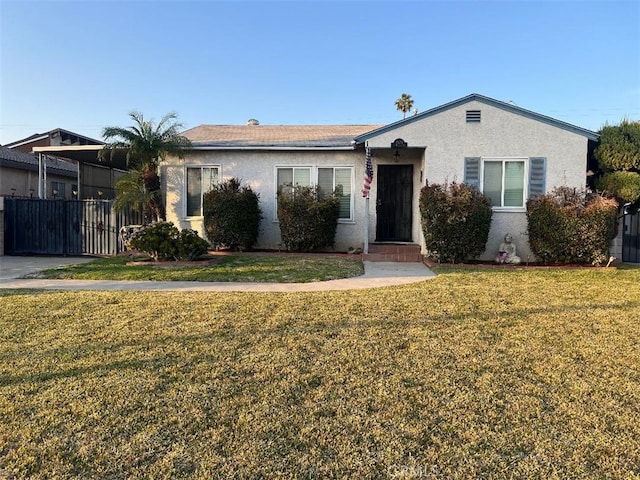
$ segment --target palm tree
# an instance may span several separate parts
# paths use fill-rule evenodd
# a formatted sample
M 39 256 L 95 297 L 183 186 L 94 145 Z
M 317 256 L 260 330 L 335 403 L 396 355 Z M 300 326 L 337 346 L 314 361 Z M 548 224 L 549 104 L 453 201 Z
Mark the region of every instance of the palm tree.
M 407 93 L 402 93 L 401 97 L 395 101 L 396 108 L 403 113 L 403 119 L 407 118 L 406 117 L 406 113 L 410 111 L 413 106 L 414 102 L 410 95 L 406 94 Z
M 133 126 L 124 128 L 120 127 L 107 127 L 103 129 L 102 135 L 107 143 L 99 155 L 104 158 L 120 151 L 126 151 L 127 165 L 131 171 L 126 180 L 119 185 L 117 203 L 120 208 L 126 205 L 143 211 L 145 219 L 160 220 L 166 220 L 165 210 L 162 198 L 160 178 L 158 172 L 159 163 L 168 155 L 173 155 L 180 158 L 184 158 L 184 150 L 191 146 L 191 142 L 179 133 L 183 125 L 177 122 L 177 115 L 172 112 L 164 116 L 156 126 L 153 121 L 146 121 L 141 113 L 133 111 L 128 114 L 134 122 Z
M 118 179 L 115 184 L 116 196 L 114 203 L 114 208 L 118 211 L 122 211 L 130 208 L 134 210 L 143 212 L 145 217 L 144 223 L 148 223 L 148 215 L 152 209 L 154 194 L 146 189 L 144 182 L 143 172 L 137 168 L 129 171 Z

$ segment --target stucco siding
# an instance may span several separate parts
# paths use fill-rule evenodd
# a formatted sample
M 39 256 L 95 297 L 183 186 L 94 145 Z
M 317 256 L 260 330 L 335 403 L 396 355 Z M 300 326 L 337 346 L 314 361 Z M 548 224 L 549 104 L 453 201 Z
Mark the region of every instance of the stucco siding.
M 364 155 L 359 142 L 359 150 L 324 150 L 310 146 L 298 150 L 293 138 L 283 150 L 256 149 L 240 146 L 189 152 L 184 160 L 170 159 L 162 165 L 161 172 L 166 198 L 168 219 L 183 228 L 192 228 L 204 235 L 202 217 L 187 217 L 184 197 L 186 167 L 204 165 L 219 166 L 221 180 L 237 177 L 250 186 L 259 194 L 264 217 L 257 248 L 281 248 L 279 226 L 276 219 L 276 166 L 353 167 L 352 187 L 354 207 L 352 220 L 339 223 L 336 238 L 336 251 L 363 247 L 365 221 L 369 227 L 369 242 L 376 240 L 377 166 L 386 164 L 413 165 L 412 241 L 421 244 L 426 254 L 420 221 L 419 201 L 420 189 L 426 182 L 441 183 L 464 180 L 465 157 L 495 158 L 516 158 L 524 160 L 525 192 L 528 186 L 529 158 L 542 156 L 546 159 L 545 188 L 547 192 L 558 186 L 584 188 L 586 181 L 588 138 L 594 138 L 596 134 L 513 106 L 475 95 L 463 103 L 454 102 L 402 121 L 361 134 L 356 139 L 371 148 L 373 156 L 374 178 L 370 193 L 370 212 L 366 219 L 365 202 L 360 193 L 364 171 Z M 481 259 L 493 260 L 505 234 L 511 233 L 522 261 L 535 261 L 528 244 L 525 207 L 495 208 L 486 250 Z M 390 144 L 399 137 L 409 144 L 396 158 Z M 480 122 L 467 122 L 467 110 L 480 110 Z M 254 134 L 259 131 L 246 130 Z
M 345 251 L 349 248 L 361 248 L 363 243 L 364 201 L 360 193 L 364 171 L 364 153 L 356 151 L 239 151 L 192 151 L 182 160 L 170 159 L 161 166 L 161 172 L 164 190 L 166 193 L 167 219 L 182 228 L 196 229 L 205 239 L 203 217 L 187 217 L 184 197 L 186 168 L 190 166 L 220 166 L 221 181 L 235 177 L 242 180 L 243 185 L 249 185 L 259 196 L 263 216 L 257 248 L 281 249 L 279 224 L 276 219 L 276 168 L 289 166 L 308 167 L 353 167 L 352 188 L 354 199 L 354 218 L 350 221 L 340 221 L 337 231 L 335 250 Z
M 516 157 L 520 158 L 547 157 L 546 178 L 546 192 L 561 184 L 581 189 L 586 184 L 587 137 L 477 101 L 467 103 L 382 133 L 368 140 L 370 147 L 388 148 L 391 142 L 398 138 L 405 140 L 410 147 L 424 147 L 424 180 L 431 183 L 460 182 L 464 179 L 464 157 Z M 528 244 L 526 214 L 522 208 L 520 212 L 507 212 L 495 211 L 486 251 L 481 258 L 487 260 L 493 259 L 505 233 L 511 233 L 518 248 L 518 253 L 524 260 L 533 258 Z M 466 110 L 481 110 L 481 123 L 466 123 Z M 419 211 L 416 209 L 414 224 L 419 224 Z

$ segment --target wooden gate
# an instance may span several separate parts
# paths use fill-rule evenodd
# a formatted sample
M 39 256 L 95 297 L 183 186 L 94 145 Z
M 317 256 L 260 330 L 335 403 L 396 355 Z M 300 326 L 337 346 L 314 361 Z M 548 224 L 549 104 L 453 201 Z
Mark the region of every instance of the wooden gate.
M 62 200 L 16 199 L 5 198 L 5 221 L 4 225 L 5 253 L 11 255 L 41 254 L 46 255 L 114 255 L 124 250 L 118 235 L 121 226 L 141 223 L 141 216 L 136 213 L 115 211 L 112 200 Z

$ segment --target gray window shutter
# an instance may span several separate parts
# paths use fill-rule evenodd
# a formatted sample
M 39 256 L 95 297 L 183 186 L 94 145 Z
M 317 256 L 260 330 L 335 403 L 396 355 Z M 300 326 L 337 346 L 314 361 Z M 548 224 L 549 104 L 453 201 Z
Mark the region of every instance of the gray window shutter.
M 472 185 L 479 189 L 480 187 L 480 165 L 481 157 L 465 157 L 464 174 L 464 183 Z
M 538 195 L 543 195 L 545 192 L 546 184 L 546 157 L 531 157 L 529 167 L 529 182 L 528 197 L 532 198 Z

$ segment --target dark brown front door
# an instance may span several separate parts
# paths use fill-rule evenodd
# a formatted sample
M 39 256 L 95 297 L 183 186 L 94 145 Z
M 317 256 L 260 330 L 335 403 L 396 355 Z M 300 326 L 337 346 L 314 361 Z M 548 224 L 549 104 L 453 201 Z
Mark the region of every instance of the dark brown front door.
M 376 212 L 377 216 L 376 241 L 397 241 L 408 242 L 412 241 L 412 208 L 413 186 L 413 165 L 378 165 Z

